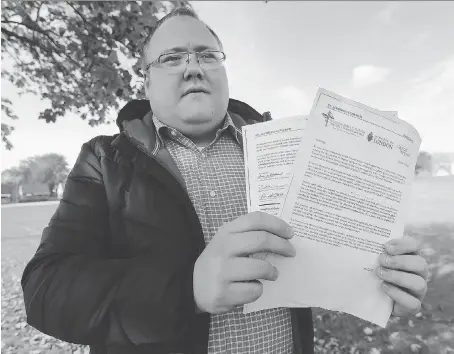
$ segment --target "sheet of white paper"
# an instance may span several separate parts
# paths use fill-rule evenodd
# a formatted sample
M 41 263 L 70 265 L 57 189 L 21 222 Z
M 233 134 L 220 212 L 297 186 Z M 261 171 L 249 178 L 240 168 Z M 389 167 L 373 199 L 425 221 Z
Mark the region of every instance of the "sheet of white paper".
M 245 126 L 242 133 L 243 139 L 248 206 L 248 212 L 263 211 L 273 215 L 280 216 L 284 199 L 281 195 L 270 204 L 260 202 L 264 198 L 269 198 L 270 194 L 282 192 L 284 186 L 286 195 L 290 181 L 293 176 L 294 160 L 302 139 L 308 116 L 295 116 L 297 117 L 284 118 L 263 123 Z M 244 313 L 265 309 L 281 307 L 308 307 L 310 306 L 291 299 L 285 299 L 268 293 L 255 301 L 253 305 L 247 303 L 244 307 Z M 280 161 L 279 166 L 275 166 L 271 163 L 265 164 L 259 162 L 269 158 L 269 153 L 276 155 L 278 153 L 288 157 Z M 382 112 L 388 117 L 397 118 L 397 112 L 393 111 Z M 267 253 L 253 255 L 257 258 L 266 259 Z M 272 146 L 271 152 L 263 149 L 268 146 Z M 261 193 L 264 189 L 271 193 L 265 195 Z
M 402 217 L 414 172 L 414 167 L 421 140 L 416 130 L 408 124 L 396 118 L 387 117 L 379 111 L 321 89 L 317 95 L 296 160 L 293 177 L 281 217 L 294 227 L 296 235 L 291 241 L 297 249 L 297 256 L 291 259 L 269 254 L 267 260 L 277 266 L 281 274 L 276 282 L 263 281 L 264 291 L 262 302 L 266 302 L 267 294 L 294 302 L 349 313 L 384 327 L 388 321 L 392 306 L 391 299 L 380 290 L 380 281 L 373 272 L 384 243 L 393 238 L 402 237 L 404 224 Z M 247 312 L 258 310 L 254 302 L 245 308 Z
M 244 151 L 247 196 L 248 202 L 248 212 L 261 211 L 277 216 L 281 215 L 281 209 L 292 177 L 294 160 L 301 142 L 308 116 L 297 116 L 295 117 L 285 118 L 252 125 L 243 126 L 242 131 Z
M 281 213 L 282 207 L 293 173 L 293 162 L 299 148 L 308 116 L 294 116 L 252 125 L 243 126 L 242 130 L 245 166 L 246 183 L 248 206 L 248 212 L 261 211 L 277 216 Z M 301 307 L 300 303 L 282 299 L 276 299 L 270 293 L 268 297 L 260 299 L 255 303 L 263 309 L 282 307 Z M 267 253 L 254 254 L 255 258 L 266 259 Z M 248 310 L 246 304 L 244 311 Z
M 381 111 L 384 117 L 390 118 L 394 118 L 398 119 L 398 112 L 396 111 Z

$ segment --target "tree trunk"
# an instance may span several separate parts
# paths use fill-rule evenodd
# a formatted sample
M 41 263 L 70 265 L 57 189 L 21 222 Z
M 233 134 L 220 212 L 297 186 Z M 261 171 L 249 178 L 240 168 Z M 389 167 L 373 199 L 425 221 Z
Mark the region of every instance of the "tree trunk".
M 48 185 L 51 198 L 52 197 L 54 196 L 54 190 L 55 184 L 53 183 L 48 183 Z

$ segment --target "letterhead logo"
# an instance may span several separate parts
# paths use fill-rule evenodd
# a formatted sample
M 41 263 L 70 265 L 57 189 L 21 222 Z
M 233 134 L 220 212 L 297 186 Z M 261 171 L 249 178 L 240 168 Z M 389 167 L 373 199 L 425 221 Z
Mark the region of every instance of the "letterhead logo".
M 367 140 L 370 142 L 374 143 L 392 150 L 394 145 L 394 143 L 390 140 L 384 137 L 383 137 L 376 135 L 374 135 L 371 131 L 367 136 Z
M 334 118 L 330 110 L 326 115 L 326 113 L 322 113 L 322 114 L 325 119 L 325 127 L 327 127 L 327 125 L 330 120 L 334 120 Z

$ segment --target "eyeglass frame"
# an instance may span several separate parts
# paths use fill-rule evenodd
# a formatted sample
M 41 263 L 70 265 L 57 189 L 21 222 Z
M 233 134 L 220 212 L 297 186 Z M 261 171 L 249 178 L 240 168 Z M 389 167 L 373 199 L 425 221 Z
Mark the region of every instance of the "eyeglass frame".
M 226 54 L 222 51 L 212 50 L 208 50 L 210 51 L 202 51 L 184 52 L 166 53 L 159 55 L 159 57 L 150 63 L 146 65 L 146 72 L 149 72 L 148 71 L 151 66 L 156 67 L 155 65 L 157 62 L 158 64 L 161 57 L 166 55 L 177 54 L 187 54 L 186 66 L 186 68 L 189 63 L 191 54 L 195 54 L 197 63 L 202 67 L 202 66 L 199 61 L 199 57 L 198 55 L 202 53 L 206 53 L 215 52 L 220 53 L 224 56 L 220 62 L 221 63 L 225 62 L 226 58 Z M 170 68 L 166 68 L 164 69 L 168 69 Z

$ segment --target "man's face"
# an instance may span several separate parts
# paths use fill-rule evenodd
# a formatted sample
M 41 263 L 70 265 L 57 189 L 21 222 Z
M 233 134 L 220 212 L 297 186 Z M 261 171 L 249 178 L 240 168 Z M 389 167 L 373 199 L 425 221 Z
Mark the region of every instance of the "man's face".
M 187 136 L 196 138 L 214 129 L 222 122 L 227 109 L 229 97 L 228 82 L 225 67 L 221 66 L 207 70 L 200 67 L 193 54 L 186 69 L 175 72 L 159 67 L 150 67 L 146 82 L 146 93 L 154 113 L 162 122 L 178 130 Z M 221 50 L 217 41 L 205 25 L 198 20 L 187 16 L 178 16 L 168 20 L 157 30 L 152 38 L 146 54 L 146 64 L 150 63 L 158 58 L 162 54 L 170 52 L 182 52 L 187 51 L 192 52 L 206 50 Z M 197 93 L 185 94 L 187 90 L 194 87 L 202 87 L 208 93 Z

